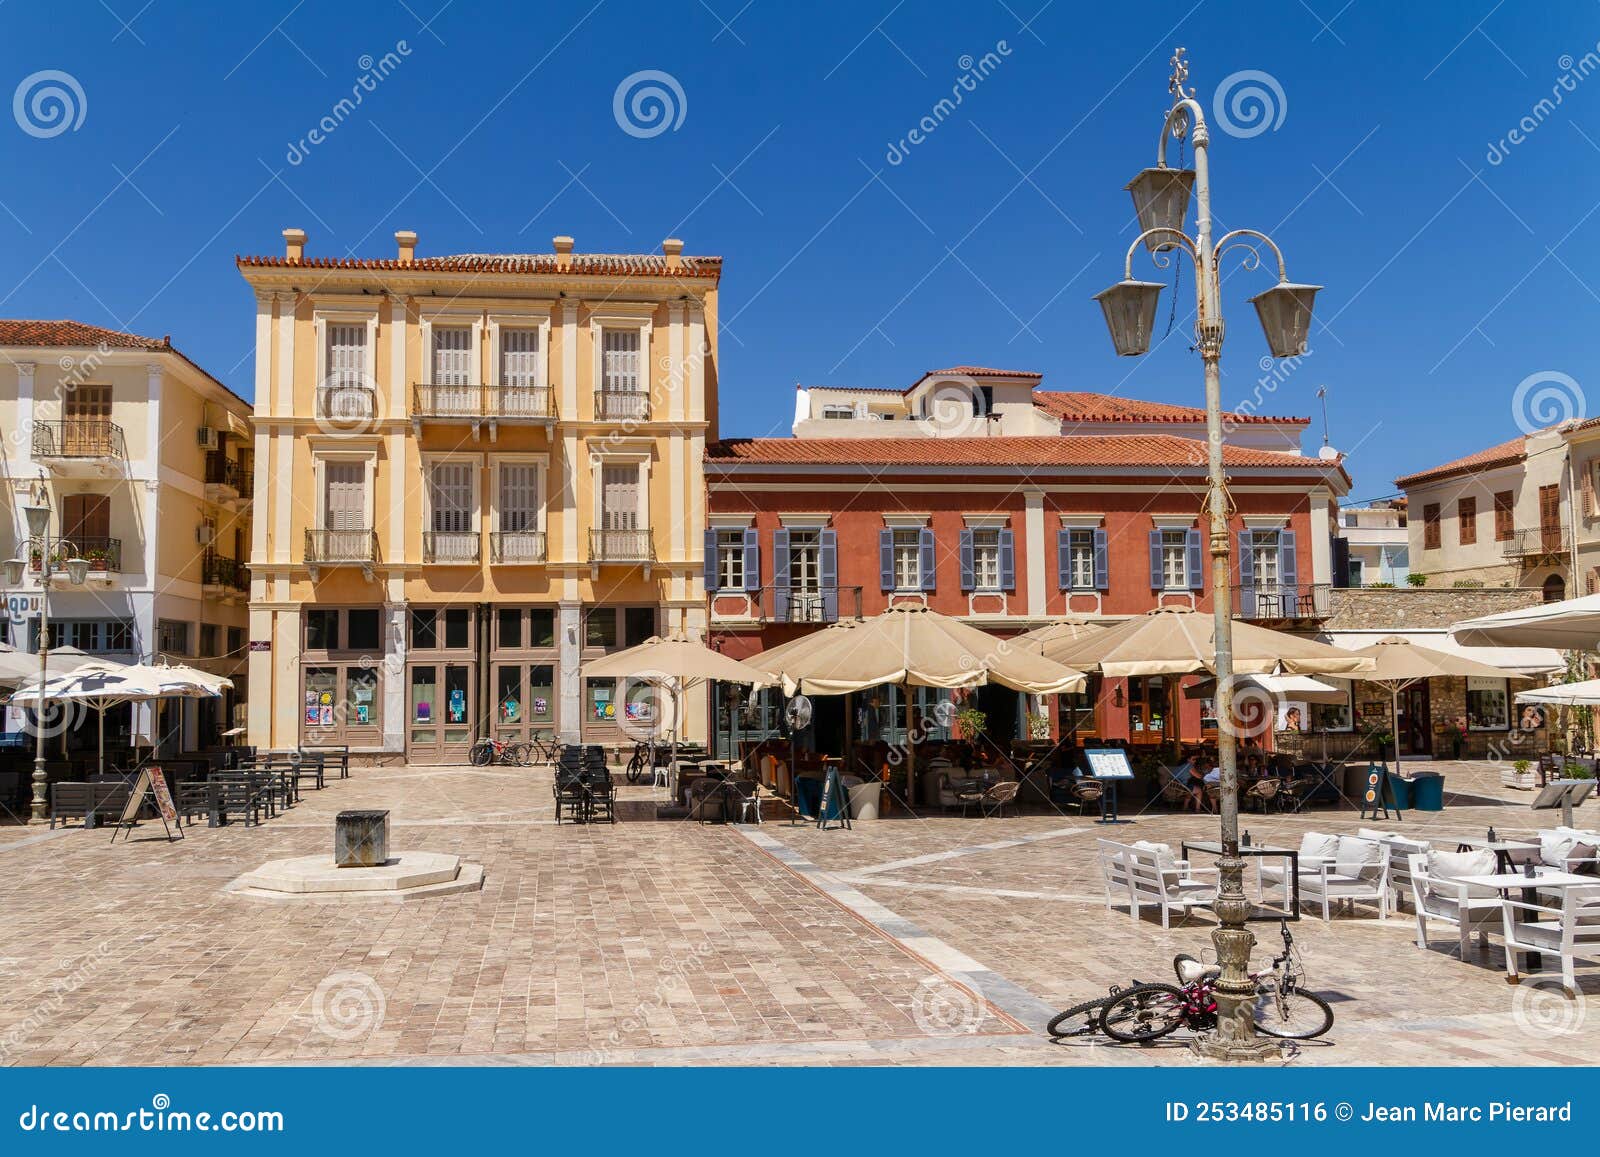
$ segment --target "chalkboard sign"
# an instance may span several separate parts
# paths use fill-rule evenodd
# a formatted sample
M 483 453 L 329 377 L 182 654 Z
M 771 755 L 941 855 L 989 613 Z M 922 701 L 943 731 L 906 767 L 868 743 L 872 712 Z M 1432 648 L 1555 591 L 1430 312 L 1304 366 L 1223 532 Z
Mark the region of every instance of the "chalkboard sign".
M 849 816 L 849 798 L 843 787 L 838 767 L 830 767 L 826 772 L 816 823 L 817 829 L 828 830 L 830 826 L 830 820 L 838 822 L 840 826 L 846 829 L 852 828 Z
M 1397 818 L 1404 818 L 1389 781 L 1389 773 L 1386 766 L 1378 764 L 1369 765 L 1365 775 L 1362 790 L 1361 818 L 1374 818 L 1389 818 L 1389 806 L 1393 805 Z
M 169 842 L 184 837 L 163 770 L 157 766 L 141 769 L 130 791 L 128 800 L 117 822 L 113 826 L 112 843 L 120 831 L 127 838 L 138 821 L 138 816 L 148 793 L 153 796 Z
M 1125 751 L 1119 748 L 1109 749 L 1088 749 L 1085 753 L 1089 763 L 1091 777 L 1102 780 L 1117 779 L 1134 779 L 1134 774 Z

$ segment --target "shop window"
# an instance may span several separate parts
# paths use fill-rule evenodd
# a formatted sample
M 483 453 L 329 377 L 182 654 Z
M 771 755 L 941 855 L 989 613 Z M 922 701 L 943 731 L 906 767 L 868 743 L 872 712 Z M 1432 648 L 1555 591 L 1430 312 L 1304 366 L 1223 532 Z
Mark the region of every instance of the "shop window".
M 548 728 L 554 726 L 554 666 L 549 664 L 533 664 L 528 667 L 528 701 L 525 709 L 530 723 L 537 727 Z
M 351 609 L 346 612 L 346 649 L 356 651 L 378 651 L 381 647 L 381 612 L 376 609 Z
M 600 608 L 590 612 L 586 619 L 585 646 L 592 648 L 614 648 L 617 644 L 617 616 L 614 608 Z
M 1469 731 L 1504 731 L 1509 729 L 1509 697 L 1507 680 L 1490 677 L 1467 677 L 1467 722 Z
M 305 671 L 305 723 L 308 728 L 333 728 L 335 721 L 335 704 L 338 680 L 338 669 L 333 667 L 308 667 Z
M 338 649 L 337 633 L 338 625 L 338 612 L 334 610 L 313 608 L 305 611 L 305 646 L 308 651 L 325 651 Z
M 624 646 L 634 646 L 644 642 L 656 634 L 656 609 L 652 607 L 630 607 L 624 609 Z
M 347 723 L 367 727 L 376 721 L 378 674 L 377 669 L 352 667 L 347 669 L 345 706 Z
M 502 608 L 497 611 L 497 646 L 503 649 L 520 649 L 523 645 L 523 612 L 519 609 L 510 609 Z
M 1336 732 L 1353 732 L 1353 686 L 1350 681 L 1326 676 L 1318 676 L 1321 680 L 1344 690 L 1347 699 L 1341 703 L 1311 704 L 1310 711 L 1313 731 Z
M 555 625 L 553 610 L 535 608 L 528 611 L 528 646 L 534 648 L 551 647 L 555 646 Z
M 615 681 L 611 679 L 587 679 L 585 692 L 586 718 L 589 722 L 610 723 L 616 721 Z
M 437 669 L 432 665 L 412 667 L 410 679 L 410 713 L 412 729 L 412 742 L 425 744 L 433 741 L 433 727 L 435 723 L 435 709 L 438 702 Z

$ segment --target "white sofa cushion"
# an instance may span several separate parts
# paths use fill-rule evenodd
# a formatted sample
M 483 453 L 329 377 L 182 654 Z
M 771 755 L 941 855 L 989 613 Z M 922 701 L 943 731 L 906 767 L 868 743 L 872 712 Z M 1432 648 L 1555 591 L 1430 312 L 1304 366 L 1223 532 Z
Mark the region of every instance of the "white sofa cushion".
M 1543 864 L 1562 870 L 1567 870 L 1568 861 L 1573 849 L 1580 842 L 1576 837 L 1557 831 L 1541 831 L 1539 835 L 1540 849 L 1540 859 Z
M 1314 831 L 1303 833 L 1299 853 L 1302 860 L 1311 859 L 1333 860 L 1337 856 L 1339 836 Z
M 1450 880 L 1468 876 L 1495 874 L 1497 865 L 1495 853 L 1488 850 L 1479 850 L 1463 852 L 1447 852 L 1434 850 L 1427 854 L 1427 869 L 1430 880 L 1444 880 L 1441 892 L 1452 897 L 1458 894 L 1458 889 L 1449 883 Z M 1466 893 L 1469 899 L 1495 898 L 1500 894 L 1496 890 L 1479 886 L 1469 886 Z
M 1338 875 L 1354 878 L 1362 877 L 1364 869 L 1381 864 L 1385 857 L 1383 846 L 1374 840 L 1348 836 L 1338 837 L 1335 861 Z
M 1174 867 L 1176 862 L 1171 846 L 1167 844 L 1141 840 L 1133 842 L 1130 846 L 1141 852 L 1153 854 L 1160 868 L 1165 869 Z

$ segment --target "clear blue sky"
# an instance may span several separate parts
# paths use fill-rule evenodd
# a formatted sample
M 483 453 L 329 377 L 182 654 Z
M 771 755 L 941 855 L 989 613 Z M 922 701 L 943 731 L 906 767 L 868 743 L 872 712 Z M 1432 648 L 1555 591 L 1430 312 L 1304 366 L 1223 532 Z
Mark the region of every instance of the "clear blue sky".
M 1388 493 L 1392 477 L 1515 435 L 1514 391 L 1530 374 L 1559 370 L 1600 401 L 1593 337 L 1600 314 L 1600 73 L 1571 81 L 1560 105 L 1534 111 L 1600 42 L 1600 5 L 1313 0 L 1089 5 L 1031 0 L 649 3 L 492 4 L 437 0 L 200 5 L 173 0 L 9 1 L 0 8 L 0 97 L 41 69 L 68 72 L 84 93 L 82 124 L 37 137 L 0 115 L 5 181 L 0 183 L 0 316 L 68 317 L 162 335 L 249 396 L 254 306 L 231 261 L 238 252 L 279 252 L 283 226 L 306 227 L 312 254 L 392 256 L 394 229 L 418 229 L 421 252 L 548 251 L 552 234 L 573 233 L 582 251 L 650 251 L 674 233 L 694 252 L 724 255 L 723 434 L 786 431 L 795 382 L 903 386 L 927 368 L 961 362 L 1043 370 L 1047 386 L 1197 403 L 1200 368 L 1186 347 L 1190 270 L 1174 337 L 1142 362 L 1115 359 L 1091 294 L 1118 278 L 1132 223 L 1124 183 L 1153 157 L 1172 46 L 1188 46 L 1194 84 L 1209 111 L 1223 79 L 1246 69 L 1267 72 L 1283 94 L 1273 128 L 1245 137 L 1214 127 L 1215 209 L 1222 225 L 1266 228 L 1285 246 L 1292 278 L 1324 284 L 1312 354 L 1265 401 L 1266 410 L 1317 416 L 1316 386 L 1328 387 L 1332 443 L 1350 452 L 1358 497 Z M 1264 273 L 1229 275 L 1225 402 L 1236 405 L 1256 389 L 1265 348 L 1246 296 L 1269 284 Z M 612 111 L 619 82 L 643 69 L 669 73 L 683 92 L 682 121 L 652 137 L 624 133 Z M 401 63 L 297 165 L 287 155 L 387 51 Z M 886 155 L 987 52 L 1000 61 L 899 164 Z M 1534 127 L 1495 164 L 1489 149 L 1529 116 Z

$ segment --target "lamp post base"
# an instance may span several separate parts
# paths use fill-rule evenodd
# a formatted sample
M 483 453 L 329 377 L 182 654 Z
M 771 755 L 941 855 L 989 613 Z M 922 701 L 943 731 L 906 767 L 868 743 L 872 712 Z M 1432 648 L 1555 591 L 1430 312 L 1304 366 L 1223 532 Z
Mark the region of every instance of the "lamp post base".
M 1270 1038 L 1252 1037 L 1246 1040 L 1226 1040 L 1218 1033 L 1208 1033 L 1192 1039 L 1190 1048 L 1197 1057 L 1231 1063 L 1270 1063 L 1288 1059 L 1284 1043 Z

